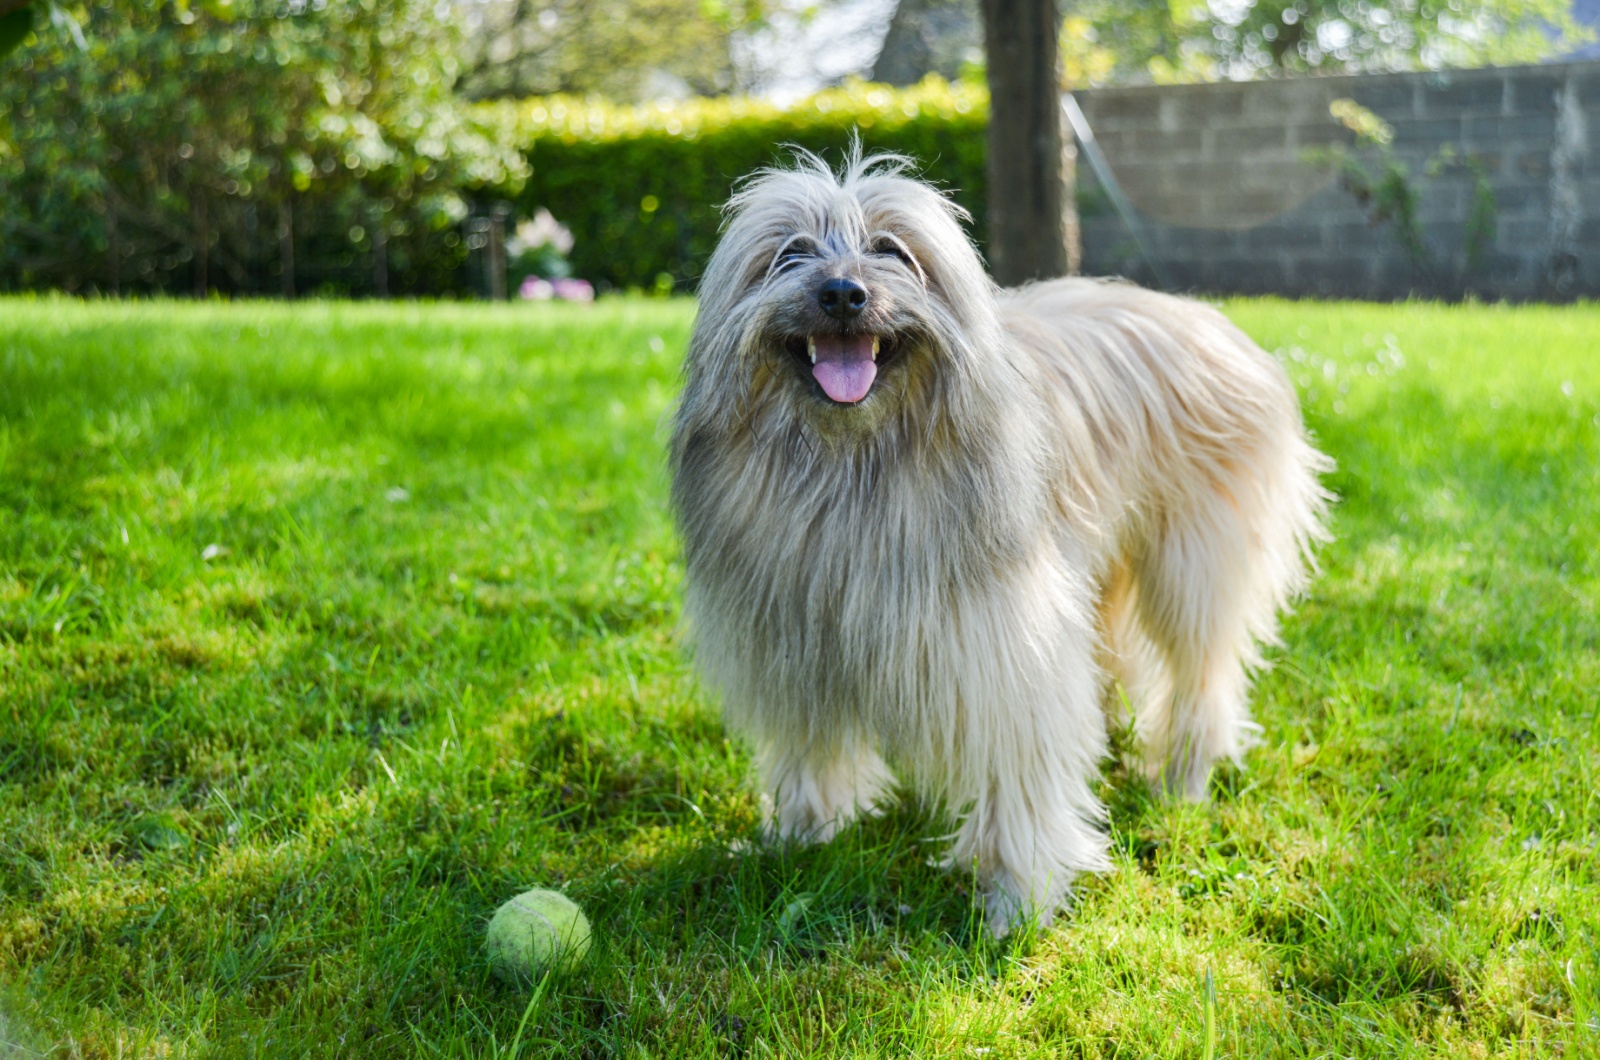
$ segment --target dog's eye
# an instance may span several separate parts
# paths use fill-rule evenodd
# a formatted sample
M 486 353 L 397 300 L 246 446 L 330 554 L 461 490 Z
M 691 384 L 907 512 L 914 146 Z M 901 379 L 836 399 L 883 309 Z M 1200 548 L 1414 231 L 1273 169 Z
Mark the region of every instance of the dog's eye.
M 897 239 L 885 236 L 877 239 L 872 245 L 872 254 L 895 257 L 908 267 L 915 268 L 913 260 L 907 248 Z
M 816 244 L 807 237 L 794 237 L 785 243 L 776 256 L 771 267 L 772 275 L 781 274 L 799 266 L 816 256 L 818 251 Z

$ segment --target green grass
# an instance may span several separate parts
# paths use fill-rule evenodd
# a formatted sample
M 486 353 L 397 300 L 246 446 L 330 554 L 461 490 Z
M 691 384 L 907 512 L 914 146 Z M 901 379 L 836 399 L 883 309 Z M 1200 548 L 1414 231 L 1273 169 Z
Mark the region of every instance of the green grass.
M 114 304 L 0 300 L 0 1055 L 129 1056 L 904 1056 L 1201 1057 L 1238 1057 L 1592 1055 L 1600 1051 L 1600 622 L 1600 309 L 1232 303 L 1233 315 L 1294 371 L 1320 444 L 1338 459 L 1336 539 L 1254 698 L 1265 741 L 1204 807 L 1164 805 L 1108 764 L 1115 871 L 1083 882 L 1076 910 L 1043 936 L 995 945 L 980 934 L 969 882 L 927 865 L 948 824 L 909 804 L 814 851 L 739 851 L 759 825 L 748 762 L 689 673 L 677 628 L 681 575 L 665 500 L 662 441 L 693 304 L 614 300 L 596 307 Z M 590 911 L 598 944 L 586 968 L 525 992 L 490 977 L 482 931 L 499 902 L 532 885 L 560 886 Z

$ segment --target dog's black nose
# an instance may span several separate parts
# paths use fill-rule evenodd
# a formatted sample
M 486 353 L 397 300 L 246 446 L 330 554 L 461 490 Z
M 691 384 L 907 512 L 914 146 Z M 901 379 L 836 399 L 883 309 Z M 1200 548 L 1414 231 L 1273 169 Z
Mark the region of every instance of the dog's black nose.
M 859 315 L 867 304 L 868 292 L 864 286 L 854 280 L 840 277 L 827 280 L 821 286 L 818 292 L 818 301 L 824 312 L 842 321 L 847 321 Z

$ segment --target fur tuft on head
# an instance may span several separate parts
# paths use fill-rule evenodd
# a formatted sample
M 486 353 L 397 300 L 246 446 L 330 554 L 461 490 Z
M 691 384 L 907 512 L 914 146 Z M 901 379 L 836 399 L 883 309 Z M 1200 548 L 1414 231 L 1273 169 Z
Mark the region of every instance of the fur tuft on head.
M 738 181 L 735 191 L 723 208 L 725 219 L 736 215 L 771 191 L 774 186 L 789 186 L 801 196 L 815 195 L 819 212 L 825 213 L 836 204 L 832 200 L 841 195 L 848 198 L 860 191 L 865 183 L 877 179 L 904 178 L 939 196 L 958 223 L 970 222 L 970 215 L 950 198 L 939 194 L 932 186 L 915 179 L 916 161 L 908 156 L 887 152 L 865 155 L 858 136 L 853 136 L 842 163 L 836 170 L 819 155 L 799 145 L 787 145 L 793 164 L 788 167 L 762 167 Z

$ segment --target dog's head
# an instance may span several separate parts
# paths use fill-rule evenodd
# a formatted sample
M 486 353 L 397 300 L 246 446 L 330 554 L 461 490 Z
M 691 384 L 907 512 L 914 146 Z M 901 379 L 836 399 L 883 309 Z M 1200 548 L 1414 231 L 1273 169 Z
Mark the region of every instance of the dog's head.
M 794 169 L 763 170 L 751 177 L 729 202 L 727 228 L 700 284 L 701 307 L 689 358 L 684 411 L 704 420 L 786 420 L 824 436 L 861 437 L 956 388 L 995 329 L 993 287 L 962 227 L 965 212 L 927 184 L 906 176 L 907 159 L 882 155 L 863 159 L 856 151 L 837 175 L 815 156 L 800 152 Z

